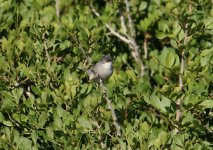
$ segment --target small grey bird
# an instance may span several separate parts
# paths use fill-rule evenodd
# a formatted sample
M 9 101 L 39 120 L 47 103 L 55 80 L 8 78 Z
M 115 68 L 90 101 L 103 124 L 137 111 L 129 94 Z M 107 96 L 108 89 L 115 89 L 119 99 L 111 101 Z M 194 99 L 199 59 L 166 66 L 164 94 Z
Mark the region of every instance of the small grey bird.
M 100 82 L 101 79 L 103 81 L 107 79 L 112 75 L 113 71 L 112 59 L 110 55 L 104 55 L 101 61 L 98 62 L 87 71 L 87 72 L 89 76 L 89 80 L 91 80 L 95 82 Z

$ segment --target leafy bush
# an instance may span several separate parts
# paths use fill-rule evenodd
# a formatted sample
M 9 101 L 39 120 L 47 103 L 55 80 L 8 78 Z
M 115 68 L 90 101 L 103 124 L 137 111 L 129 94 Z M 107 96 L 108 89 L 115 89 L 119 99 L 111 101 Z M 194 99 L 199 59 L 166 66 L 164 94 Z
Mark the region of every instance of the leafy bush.
M 206 0 L 190 0 L 186 1 L 180 0 L 156 0 L 150 1 L 134 0 L 126 1 L 103 1 L 29 0 L 20 1 L 10 0 L 5 1 L 0 0 L 0 108 L 0 149 L 112 149 L 212 149 L 213 125 L 212 115 L 213 101 L 213 12 L 212 2 Z M 88 81 L 87 73 L 79 71 L 78 67 L 85 70 L 100 59 L 103 54 L 109 54 L 113 57 L 114 73 L 106 83 L 107 95 L 110 99 L 115 110 L 117 121 L 113 118 L 107 103 L 98 85 Z M 115 121 L 121 128 L 121 136 L 116 135 Z

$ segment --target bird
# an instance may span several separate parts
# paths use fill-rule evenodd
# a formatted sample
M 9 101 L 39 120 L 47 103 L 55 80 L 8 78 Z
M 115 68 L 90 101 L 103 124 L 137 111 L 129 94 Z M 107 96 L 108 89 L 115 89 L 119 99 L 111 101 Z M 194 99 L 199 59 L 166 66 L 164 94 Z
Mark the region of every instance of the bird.
M 107 80 L 112 74 L 113 72 L 113 68 L 112 59 L 110 55 L 108 54 L 109 55 L 104 55 L 102 59 L 93 66 L 88 70 L 87 71 L 89 78 L 90 81 L 99 82 Z

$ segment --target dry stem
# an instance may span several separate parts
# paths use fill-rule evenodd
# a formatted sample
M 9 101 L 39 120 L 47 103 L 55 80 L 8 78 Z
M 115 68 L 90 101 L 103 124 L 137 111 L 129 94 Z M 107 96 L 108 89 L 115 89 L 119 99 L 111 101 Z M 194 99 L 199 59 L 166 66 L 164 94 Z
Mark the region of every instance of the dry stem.
M 114 107 L 112 105 L 111 101 L 107 95 L 106 88 L 104 85 L 102 80 L 100 80 L 100 86 L 102 90 L 103 95 L 106 101 L 107 101 L 108 107 L 110 109 L 113 121 L 113 123 L 116 129 L 116 134 L 117 136 L 121 136 L 121 128 L 119 124 L 118 125 L 118 121 L 115 113 Z
M 179 75 L 179 84 L 180 92 L 183 92 L 183 88 L 184 84 L 183 81 L 183 77 L 185 66 L 185 58 L 184 60 L 185 49 L 182 49 L 181 52 L 181 63 Z M 179 98 L 176 102 L 176 108 L 177 106 L 176 113 L 176 121 L 179 122 L 180 122 L 181 112 L 181 110 L 180 110 L 182 98 Z M 184 31 L 185 29 L 184 36 L 184 45 L 187 45 L 188 39 L 188 24 L 187 22 L 184 26 Z M 191 1 L 189 0 L 189 10 L 190 14 L 192 12 L 192 8 Z M 177 128 L 176 131 L 177 132 L 181 131 Z
M 60 15 L 60 6 L 59 8 L 60 4 L 60 0 L 55 0 L 56 14 L 59 19 Z
M 143 46 L 144 50 L 144 58 L 147 59 L 148 57 L 148 52 L 147 45 L 148 39 L 152 36 L 148 33 L 145 33 Z
M 125 0 L 126 7 L 126 11 L 128 16 L 128 24 L 127 24 L 130 31 L 130 33 L 125 35 L 123 35 L 114 30 L 109 24 L 105 24 L 108 29 L 112 35 L 116 36 L 119 39 L 127 44 L 128 44 L 129 48 L 131 49 L 131 53 L 137 64 L 140 65 L 140 75 L 143 76 L 144 74 L 144 69 L 145 69 L 144 65 L 140 56 L 139 49 L 139 47 L 136 42 L 135 37 L 136 36 L 135 34 L 136 32 L 133 23 L 130 13 L 129 5 L 128 0 Z M 90 6 L 93 13 L 98 17 L 101 15 L 92 7 L 94 6 Z M 121 16 L 121 27 L 125 29 L 127 29 L 125 24 L 124 19 L 123 21 Z
M 43 45 L 45 52 L 48 62 L 48 65 L 50 65 L 50 57 L 48 51 L 47 41 L 45 37 L 45 31 L 42 35 Z

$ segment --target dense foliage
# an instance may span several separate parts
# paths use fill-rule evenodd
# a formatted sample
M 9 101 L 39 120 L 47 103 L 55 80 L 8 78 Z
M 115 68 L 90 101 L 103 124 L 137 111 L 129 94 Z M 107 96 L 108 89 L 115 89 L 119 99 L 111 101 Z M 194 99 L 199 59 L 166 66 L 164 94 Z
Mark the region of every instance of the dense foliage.
M 213 2 L 208 0 L 145 0 L 103 1 L 31 0 L 0 0 L 0 143 L 0 149 L 132 149 L 170 149 L 174 150 L 189 149 L 212 149 L 213 133 L 213 8 Z M 108 96 L 112 102 L 122 134 L 117 136 L 111 113 L 98 85 L 88 81 L 88 75 L 77 68 L 85 70 L 100 59 L 103 54 L 109 54 L 113 57 L 114 73 L 105 84 Z M 132 45 L 116 36 L 113 31 L 126 38 L 136 42 Z M 138 51 L 140 55 L 141 62 L 136 60 L 133 53 Z

